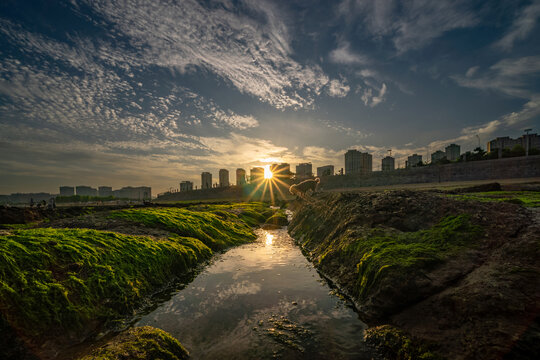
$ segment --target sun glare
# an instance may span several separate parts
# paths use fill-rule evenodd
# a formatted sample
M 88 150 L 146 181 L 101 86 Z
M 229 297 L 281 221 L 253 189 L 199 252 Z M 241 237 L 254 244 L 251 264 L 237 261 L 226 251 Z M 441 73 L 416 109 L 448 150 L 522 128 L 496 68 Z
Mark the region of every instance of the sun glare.
M 273 174 L 270 169 L 270 165 L 266 165 L 265 167 L 264 165 L 264 178 L 267 179 L 272 179 L 273 175 Z

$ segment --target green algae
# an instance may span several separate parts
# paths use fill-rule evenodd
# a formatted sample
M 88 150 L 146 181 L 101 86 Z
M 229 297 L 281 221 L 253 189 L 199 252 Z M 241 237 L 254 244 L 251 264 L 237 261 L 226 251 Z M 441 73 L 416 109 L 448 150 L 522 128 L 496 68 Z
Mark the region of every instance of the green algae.
M 487 202 L 506 202 L 513 203 L 527 207 L 540 207 L 540 191 L 491 191 L 489 192 L 481 192 L 461 194 L 448 194 L 447 196 L 459 200 Z
M 439 356 L 434 354 L 427 346 L 412 339 L 399 329 L 389 325 L 384 325 L 368 329 L 364 332 L 364 338 L 367 343 L 377 348 L 378 351 L 386 358 L 398 360 L 414 360 L 418 359 L 429 360 L 436 360 L 443 359 Z
M 148 237 L 124 235 L 111 232 L 83 229 L 61 229 L 41 228 L 39 229 L 17 230 L 0 235 L 0 311 L 12 327 L 27 336 L 52 335 L 50 331 L 58 333 L 67 330 L 80 330 L 91 321 L 103 322 L 123 316 L 138 306 L 142 298 L 165 284 L 173 277 L 187 271 L 198 263 L 212 256 L 212 251 L 198 239 L 174 235 L 166 239 L 153 239 Z
M 162 228 L 182 236 L 192 237 L 198 239 L 213 250 L 221 250 L 234 245 L 238 245 L 255 239 L 256 238 L 250 226 L 234 213 L 222 210 L 206 211 L 196 211 L 187 209 L 171 207 L 173 208 L 146 208 L 128 209 L 113 211 L 110 215 L 111 218 L 119 218 L 142 224 L 146 226 Z
M 130 329 L 119 335 L 105 345 L 95 350 L 91 354 L 78 359 L 81 360 L 103 360 L 146 359 L 181 360 L 188 359 L 189 355 L 188 351 L 183 347 L 179 341 L 163 330 L 147 326 Z

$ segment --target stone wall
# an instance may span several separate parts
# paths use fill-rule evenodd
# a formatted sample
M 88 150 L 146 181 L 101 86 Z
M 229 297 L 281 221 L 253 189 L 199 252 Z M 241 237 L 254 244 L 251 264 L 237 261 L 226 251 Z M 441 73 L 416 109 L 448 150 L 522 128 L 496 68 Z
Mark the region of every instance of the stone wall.
M 419 167 L 407 169 L 398 169 L 393 171 L 375 172 L 369 175 L 342 175 L 323 177 L 321 178 L 320 189 L 324 190 L 353 187 L 376 186 L 421 183 L 430 183 L 460 181 L 505 179 L 514 178 L 540 177 L 540 155 L 535 156 L 521 157 L 457 163 Z

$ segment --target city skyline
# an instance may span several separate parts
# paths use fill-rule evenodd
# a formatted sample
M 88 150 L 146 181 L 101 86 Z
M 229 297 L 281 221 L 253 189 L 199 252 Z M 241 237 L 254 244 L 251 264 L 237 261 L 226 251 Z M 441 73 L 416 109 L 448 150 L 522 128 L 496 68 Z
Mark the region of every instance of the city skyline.
M 441 1 L 432 3 L 384 1 L 370 3 L 359 1 L 245 1 L 224 1 L 134 4 L 111 1 L 5 2 L 0 5 L 0 144 L 4 156 L 0 160 L 0 193 L 55 191 L 64 184 L 149 185 L 157 194 L 186 179 L 198 184 L 202 170 L 218 176 L 219 169 L 249 168 L 283 162 L 293 165 L 309 161 L 316 167 L 333 164 L 337 172 L 343 166 L 343 155 L 349 148 L 373 154 L 373 170 L 380 170 L 381 160 L 391 148 L 396 167 L 402 167 L 408 156 L 415 153 L 429 161 L 431 153 L 457 142 L 463 153 L 500 136 L 520 137 L 526 128 L 540 128 L 540 50 L 538 46 L 540 1 Z

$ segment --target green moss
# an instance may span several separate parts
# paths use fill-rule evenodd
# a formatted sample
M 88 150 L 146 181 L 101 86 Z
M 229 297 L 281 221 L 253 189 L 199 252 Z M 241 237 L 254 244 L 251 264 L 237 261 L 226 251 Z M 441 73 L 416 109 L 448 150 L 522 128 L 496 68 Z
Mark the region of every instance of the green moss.
M 419 359 L 428 360 L 435 360 L 442 359 L 440 356 L 436 355 L 425 346 L 407 336 L 403 331 L 389 325 L 384 325 L 368 329 L 367 329 L 364 334 L 365 341 L 376 348 L 385 358 L 399 360 L 415 360 Z
M 460 200 L 468 200 L 484 202 L 508 202 L 513 203 L 527 207 L 540 207 L 540 192 L 536 191 L 493 191 L 491 192 L 483 192 L 447 195 L 449 197 Z
M 191 268 L 212 255 L 212 251 L 198 239 L 173 235 L 168 239 L 158 240 L 146 237 L 123 235 L 111 232 L 82 229 L 59 229 L 42 228 L 27 230 L 15 230 L 10 233 L 0 235 L 0 311 L 12 327 L 28 336 L 34 336 L 69 330 L 79 330 L 91 321 L 103 322 L 121 317 L 135 308 L 142 298 L 169 281 L 173 277 Z
M 80 358 L 80 360 L 99 360 L 150 359 L 177 360 L 188 359 L 189 355 L 186 349 L 181 345 L 179 341 L 166 332 L 162 330 L 148 326 L 130 329 L 119 335 L 107 344 L 92 352 L 92 354 Z
M 370 295 L 375 287 L 379 284 L 382 278 L 390 278 L 394 281 L 408 281 L 416 275 L 421 275 L 423 271 L 429 270 L 462 248 L 473 246 L 482 233 L 482 228 L 471 224 L 468 214 L 445 217 L 436 225 L 426 230 L 404 233 L 388 233 L 388 230 L 380 228 L 371 229 L 367 236 L 350 241 L 351 234 L 347 233 L 343 236 L 341 248 L 337 249 L 339 257 L 356 259 L 357 280 L 355 286 L 355 292 L 359 299 L 363 299 Z M 337 250 L 330 249 L 327 253 L 320 257 L 322 262 L 330 252 Z
M 264 222 L 267 224 L 271 224 L 280 226 L 284 226 L 288 225 L 288 220 L 284 210 L 279 210 L 277 211 Z
M 128 209 L 115 211 L 111 213 L 110 217 L 115 218 L 120 218 L 139 223 L 152 227 L 159 227 L 183 236 L 193 237 L 201 241 L 210 248 L 214 250 L 218 250 L 250 241 L 256 238 L 250 226 L 234 213 L 216 209 L 212 211 L 197 211 L 179 208 L 139 208 L 137 209 Z

